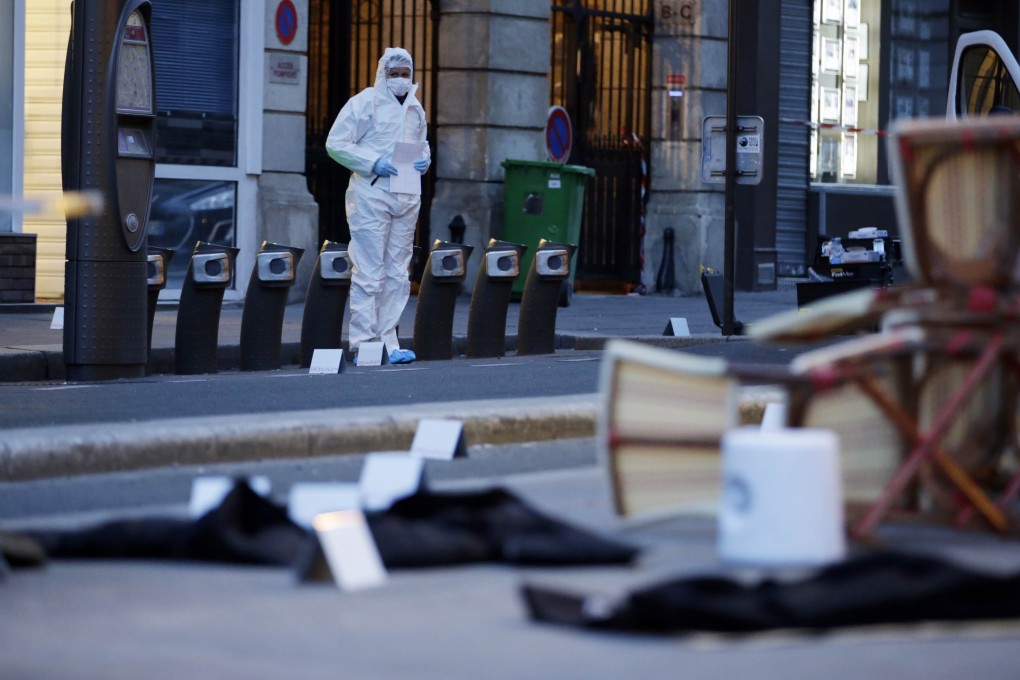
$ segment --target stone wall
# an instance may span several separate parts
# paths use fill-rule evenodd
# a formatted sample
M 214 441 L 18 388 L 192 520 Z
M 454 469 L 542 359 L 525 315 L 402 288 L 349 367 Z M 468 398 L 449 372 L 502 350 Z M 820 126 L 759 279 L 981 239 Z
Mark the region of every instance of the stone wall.
M 0 232 L 0 303 L 33 303 L 35 299 L 36 247 L 36 234 Z
M 481 251 L 490 238 L 502 235 L 504 159 L 546 160 L 543 134 L 548 108 L 548 76 L 550 65 L 549 0 L 445 0 L 441 4 L 438 110 L 430 124 L 437 127 L 437 183 L 431 210 L 431 230 L 433 238 L 449 240 L 448 224 L 458 214 L 466 221 L 465 243 L 477 249 L 469 261 L 465 290 L 470 290 L 478 271 Z
M 275 16 L 279 2 L 266 2 L 265 50 L 263 76 L 262 171 L 258 181 L 256 240 L 259 245 L 264 240 L 306 249 L 299 263 L 296 281 L 288 294 L 288 302 L 299 302 L 304 298 L 319 248 L 318 206 L 308 189 L 305 171 L 306 98 L 308 74 L 308 0 L 293 0 L 298 13 L 297 32 L 291 42 L 283 45 L 275 28 Z
M 671 227 L 675 233 L 674 265 L 676 289 L 683 294 L 696 294 L 701 291 L 700 266 L 722 269 L 724 234 L 724 189 L 722 184 L 704 184 L 700 178 L 701 122 L 705 115 L 725 115 L 727 67 L 727 3 L 704 0 L 655 0 L 656 23 L 653 44 L 651 173 L 646 223 L 644 281 L 653 289 L 657 271 L 663 259 L 663 231 Z M 682 92 L 682 96 L 670 96 L 670 90 Z

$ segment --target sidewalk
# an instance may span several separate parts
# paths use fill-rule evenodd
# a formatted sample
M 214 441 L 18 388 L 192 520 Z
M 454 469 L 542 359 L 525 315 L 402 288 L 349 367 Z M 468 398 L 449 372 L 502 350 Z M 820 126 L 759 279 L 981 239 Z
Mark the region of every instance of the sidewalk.
M 300 457 L 407 448 L 419 418 L 452 418 L 462 421 L 471 444 L 528 442 L 565 437 L 588 437 L 594 435 L 598 406 L 595 394 L 578 394 L 551 400 L 532 398 L 424 404 L 405 410 L 404 418 L 395 419 L 389 407 L 339 408 L 261 417 L 163 419 L 154 424 L 120 423 L 115 429 L 103 425 L 8 429 L 0 443 L 0 479 L 13 480 L 93 473 L 115 469 L 203 463 L 285 455 Z M 558 348 L 599 350 L 609 338 L 626 338 L 673 347 L 724 342 L 703 296 L 628 296 L 576 293 L 570 307 L 557 309 Z M 0 384 L 63 379 L 62 331 L 49 329 L 54 306 L 34 305 L 16 310 L 0 308 Z M 773 292 L 735 294 L 735 318 L 750 322 L 796 307 L 796 291 L 792 285 Z M 153 328 L 153 372 L 172 374 L 177 306 L 158 307 Z M 220 318 L 218 355 L 221 370 L 238 370 L 242 306 L 225 304 Z M 282 333 L 282 364 L 292 370 L 299 362 L 303 305 L 288 306 Z M 457 302 L 453 327 L 455 353 L 465 346 L 471 297 L 462 295 Z M 520 305 L 513 302 L 507 312 L 507 356 L 513 356 Z M 411 299 L 401 324 L 401 342 L 412 345 L 416 298 Z M 685 318 L 692 334 L 686 337 L 663 337 L 665 326 L 675 317 Z
M 714 325 L 705 296 L 617 295 L 576 293 L 570 307 L 558 309 L 556 326 L 559 349 L 599 349 L 608 338 L 632 338 L 676 347 L 724 340 L 720 329 Z M 50 329 L 55 305 L 0 305 L 0 382 L 63 380 L 62 331 Z M 784 283 L 778 290 L 758 293 L 735 292 L 734 318 L 747 324 L 796 307 L 796 289 L 794 283 Z M 161 305 L 157 309 L 153 327 L 152 362 L 155 373 L 172 373 L 177 313 L 177 305 Z M 237 370 L 243 305 L 224 302 L 218 334 L 220 370 Z M 295 366 L 299 363 L 301 329 L 304 312 L 302 303 L 287 307 L 282 332 L 281 358 L 284 366 Z M 471 297 L 464 294 L 458 298 L 453 327 L 455 353 L 463 350 L 466 338 Z M 402 345 L 412 347 L 416 298 L 411 297 L 399 326 Z M 506 326 L 508 353 L 512 353 L 515 345 L 520 303 L 510 303 Z M 671 318 L 686 318 L 691 337 L 663 339 L 663 333 Z

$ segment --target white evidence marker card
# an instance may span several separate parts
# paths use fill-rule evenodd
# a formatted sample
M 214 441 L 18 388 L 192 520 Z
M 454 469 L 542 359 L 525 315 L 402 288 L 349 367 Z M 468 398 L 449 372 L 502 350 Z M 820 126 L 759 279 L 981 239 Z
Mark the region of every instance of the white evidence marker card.
M 387 573 L 363 513 L 358 510 L 345 510 L 316 515 L 313 524 L 327 563 L 338 587 L 346 591 L 356 591 L 384 585 L 387 579 Z
M 198 518 L 219 505 L 234 486 L 236 479 L 226 476 L 204 476 L 193 479 L 189 503 L 189 517 Z M 247 483 L 255 492 L 264 497 L 269 495 L 271 491 L 271 482 L 266 476 L 255 476 L 247 478 Z
M 343 373 L 346 367 L 346 363 L 344 357 L 344 353 L 342 349 L 314 349 L 313 354 L 308 373 L 311 374 L 334 374 Z
M 64 326 L 64 307 L 60 306 L 54 308 L 53 318 L 51 319 L 50 330 L 63 330 Z
M 363 462 L 359 483 L 363 509 L 373 511 L 386 510 L 396 501 L 414 494 L 420 489 L 424 468 L 424 459 L 412 456 L 405 452 L 381 452 L 368 454 Z
M 320 514 L 345 510 L 360 509 L 361 505 L 360 487 L 354 483 L 314 482 L 299 482 L 291 487 L 288 498 L 288 514 L 295 523 L 306 528 L 312 527 L 314 517 Z
M 685 317 L 671 317 L 670 322 L 670 331 L 669 335 L 672 335 L 676 337 L 686 337 L 690 336 L 689 326 Z
M 463 435 L 463 423 L 458 420 L 436 419 L 423 419 L 419 421 L 410 451 L 412 455 L 430 459 L 447 460 L 466 456 L 466 447 Z
M 385 345 L 381 342 L 362 342 L 358 348 L 357 357 L 357 367 L 374 366 L 379 366 L 388 362 Z

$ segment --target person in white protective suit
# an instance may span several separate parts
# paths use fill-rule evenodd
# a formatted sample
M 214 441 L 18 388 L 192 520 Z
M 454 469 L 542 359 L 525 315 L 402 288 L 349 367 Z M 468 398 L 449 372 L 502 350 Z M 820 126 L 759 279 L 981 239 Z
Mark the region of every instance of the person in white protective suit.
M 415 96 L 418 85 L 412 83 L 413 63 L 411 55 L 402 48 L 387 47 L 379 61 L 375 83 L 350 99 L 341 110 L 328 135 L 326 146 L 329 156 L 353 172 L 346 194 L 345 206 L 351 235 L 349 253 L 353 267 L 350 301 L 349 344 L 352 353 L 356 353 L 362 342 L 383 341 L 391 363 L 411 363 L 415 358 L 413 351 L 400 349 L 396 328 L 410 294 L 409 265 L 413 250 L 413 239 L 421 202 L 421 196 L 390 191 L 391 178 L 399 172 L 390 159 L 397 141 L 424 143 L 424 151 L 413 164 L 413 170 L 424 175 L 431 163 L 425 111 Z

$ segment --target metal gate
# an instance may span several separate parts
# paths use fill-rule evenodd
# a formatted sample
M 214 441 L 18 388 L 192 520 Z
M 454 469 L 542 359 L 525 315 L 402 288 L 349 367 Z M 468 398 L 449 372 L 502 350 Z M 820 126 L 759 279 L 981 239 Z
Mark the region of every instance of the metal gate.
M 436 67 L 438 63 L 438 2 L 434 0 L 309 0 L 309 35 L 306 137 L 306 173 L 309 189 L 319 206 L 319 238 L 348 243 L 350 236 L 344 206 L 344 196 L 351 173 L 330 158 L 325 150 L 326 139 L 337 114 L 349 98 L 374 83 L 378 60 L 386 46 L 399 46 L 409 50 L 414 60 L 414 79 L 420 86 L 417 93 L 430 121 L 436 109 Z M 433 167 L 422 179 L 422 204 L 415 241 L 423 250 L 416 250 L 413 279 L 418 280 L 428 252 L 430 239 L 429 216 L 435 181 L 435 125 L 429 125 L 429 142 L 433 151 Z
M 651 0 L 554 0 L 552 7 L 552 72 L 550 80 L 550 102 L 564 107 L 571 115 L 575 132 L 574 150 L 568 162 L 593 168 L 597 174 L 587 187 L 581 230 L 577 280 L 591 288 L 607 286 L 640 291 L 643 262 L 644 203 L 646 194 L 651 123 L 651 87 L 653 15 Z

